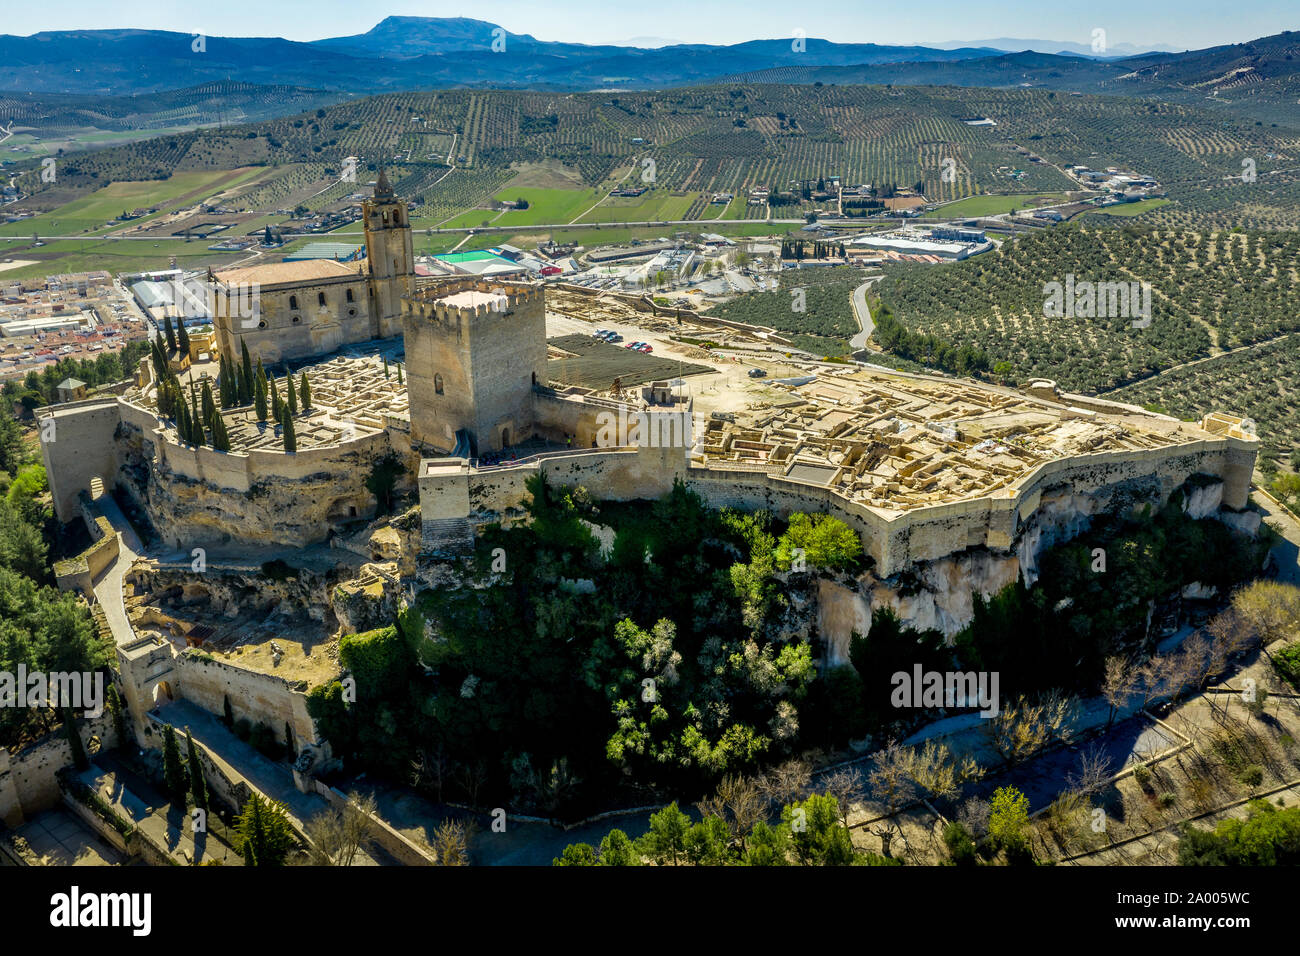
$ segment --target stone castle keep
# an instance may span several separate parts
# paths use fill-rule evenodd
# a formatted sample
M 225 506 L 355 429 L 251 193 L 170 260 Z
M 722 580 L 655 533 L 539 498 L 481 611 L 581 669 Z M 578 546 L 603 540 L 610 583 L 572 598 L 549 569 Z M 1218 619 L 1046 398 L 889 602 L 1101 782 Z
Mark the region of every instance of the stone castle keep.
M 132 622 L 117 640 L 125 693 L 139 729 L 158 695 L 182 697 L 212 711 L 228 699 L 304 745 L 316 740 L 303 695 L 327 660 L 312 654 L 298 671 L 260 651 L 216 659 L 186 649 L 197 629 L 140 601 L 159 594 L 169 607 L 207 600 L 232 633 L 257 634 L 288 620 L 375 627 L 348 604 L 359 593 L 379 594 L 394 614 L 397 591 L 432 584 L 449 554 L 463 553 L 481 526 L 525 518 L 526 480 L 539 472 L 557 485 L 584 485 L 594 498 L 626 501 L 659 498 L 679 480 L 714 507 L 833 514 L 858 532 L 871 565 L 852 588 L 826 580 L 817 585 L 816 623 L 833 662 L 845 658 L 850 633 L 869 631 L 872 607 L 891 605 L 906 623 L 952 633 L 971 619 L 972 592 L 990 594 L 1018 578 L 1032 585 L 1042 549 L 1082 533 L 1094 513 L 1164 502 L 1181 490 L 1184 509 L 1254 533 L 1259 515 L 1245 511 L 1258 444 L 1248 421 L 1214 413 L 1195 424 L 1033 383 L 1022 391 L 937 377 L 838 365 L 767 386 L 781 397 L 733 413 L 695 416 L 695 400 L 663 382 L 604 390 L 555 383 L 548 374 L 545 286 L 415 278 L 407 213 L 382 178 L 366 208 L 367 261 L 360 267 L 317 262 L 320 274 L 296 276 L 276 265 L 217 273 L 213 282 L 265 281 L 256 324 L 236 313 L 216 317 L 219 348 L 232 359 L 246 347 L 270 369 L 287 358 L 311 379 L 312 407 L 296 418 L 297 451 L 285 453 L 273 427 L 244 408 L 221 411 L 232 441 L 228 452 L 181 443 L 173 423 L 158 415 L 149 361 L 125 393 L 41 408 L 42 449 L 57 517 L 93 525 L 96 551 L 66 576 L 70 586 L 131 589 Z M 158 537 L 160 546 L 135 564 L 92 500 L 101 487 L 135 510 Z M 403 491 L 418 490 L 419 510 L 380 520 L 366 479 L 377 463 L 394 457 L 406 467 Z M 267 581 L 264 555 L 291 553 L 319 566 L 290 581 Z M 535 439 L 560 447 L 491 464 L 487 458 Z M 214 548 L 207 575 L 189 572 L 190 550 Z M 610 442 L 610 421 L 639 421 Z

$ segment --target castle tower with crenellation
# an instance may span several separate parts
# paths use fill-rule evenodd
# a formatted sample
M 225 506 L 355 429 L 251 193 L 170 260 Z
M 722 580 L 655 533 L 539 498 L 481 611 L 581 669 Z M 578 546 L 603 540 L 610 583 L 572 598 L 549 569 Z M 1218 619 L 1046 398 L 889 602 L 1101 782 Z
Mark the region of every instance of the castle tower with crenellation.
M 431 450 L 462 453 L 473 457 L 530 439 L 536 431 L 534 385 L 546 385 L 547 352 L 544 295 L 541 286 L 467 279 L 427 286 L 405 299 L 403 317 L 407 385 L 412 441 Z

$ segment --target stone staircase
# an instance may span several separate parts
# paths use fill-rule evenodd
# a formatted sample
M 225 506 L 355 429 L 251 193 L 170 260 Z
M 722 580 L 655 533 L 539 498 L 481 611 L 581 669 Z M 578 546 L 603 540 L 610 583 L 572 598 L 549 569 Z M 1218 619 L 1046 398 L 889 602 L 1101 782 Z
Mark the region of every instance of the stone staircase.
M 436 551 L 457 553 L 473 550 L 474 536 L 473 530 L 467 518 L 425 519 L 422 523 L 422 547 L 425 552 Z

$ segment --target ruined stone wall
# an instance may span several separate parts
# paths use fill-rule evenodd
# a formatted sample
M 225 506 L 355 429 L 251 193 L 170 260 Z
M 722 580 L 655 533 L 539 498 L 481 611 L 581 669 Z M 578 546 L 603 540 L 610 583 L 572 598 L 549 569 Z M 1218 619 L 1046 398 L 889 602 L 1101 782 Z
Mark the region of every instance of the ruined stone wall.
M 266 723 L 281 743 L 286 743 L 285 724 L 292 728 L 295 748 L 300 750 L 303 745 L 317 742 L 319 738 L 314 722 L 308 713 L 305 681 L 297 687 L 280 677 L 245 669 L 190 649 L 177 657 L 179 695 L 215 715 L 223 715 L 225 698 L 229 698 L 235 719 L 247 718 L 251 723 Z
M 72 763 L 71 748 L 64 729 L 60 728 L 13 754 L 0 746 L 0 820 L 10 826 L 19 826 L 27 817 L 57 804 L 62 796 L 55 773 Z M 93 720 L 82 719 L 77 722 L 83 745 L 88 745 L 92 737 L 98 737 L 103 747 L 112 747 L 118 744 L 111 714 L 106 710 L 101 716 Z
M 421 499 L 443 519 L 449 519 L 467 484 L 471 513 L 504 515 L 519 508 L 526 496 L 524 480 L 541 468 L 556 484 L 584 484 L 594 496 L 626 500 L 658 497 L 671 488 L 674 475 L 681 476 L 710 506 L 769 510 L 783 518 L 796 511 L 833 514 L 858 531 L 880 577 L 888 578 L 915 564 L 934 561 L 969 548 L 983 547 L 1007 553 L 1038 523 L 1035 518 L 1045 501 L 1052 506 L 1049 517 L 1059 528 L 1047 540 L 1059 540 L 1059 529 L 1074 520 L 1068 513 L 1063 523 L 1059 512 L 1073 510 L 1075 516 L 1095 513 L 1119 495 L 1160 505 L 1193 474 L 1202 473 L 1223 480 L 1222 504 L 1231 508 L 1244 507 L 1256 444 L 1233 438 L 1209 439 L 1170 448 L 1097 453 L 1053 461 L 992 496 L 945 503 L 904 512 L 889 512 L 844 499 L 830 489 L 758 471 L 687 467 L 679 449 L 649 449 L 573 452 L 513 467 L 484 469 L 455 476 L 456 496 L 438 490 L 439 483 L 451 477 L 421 479 Z M 1019 557 L 1030 567 L 1043 544 L 1040 534 Z

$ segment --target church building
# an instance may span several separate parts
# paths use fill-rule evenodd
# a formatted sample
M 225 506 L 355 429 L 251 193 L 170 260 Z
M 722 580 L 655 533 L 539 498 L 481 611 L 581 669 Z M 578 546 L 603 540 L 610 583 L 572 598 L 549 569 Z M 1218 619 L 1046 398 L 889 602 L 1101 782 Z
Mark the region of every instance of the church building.
M 238 361 L 243 343 L 251 356 L 268 365 L 288 359 L 303 359 L 330 353 L 345 345 L 402 334 L 402 298 L 415 290 L 415 271 L 412 233 L 406 203 L 397 198 L 384 171 L 380 170 L 372 198 L 363 201 L 363 211 L 366 257 L 358 261 L 308 260 L 231 268 L 209 273 L 208 282 L 218 349 L 225 357 Z

